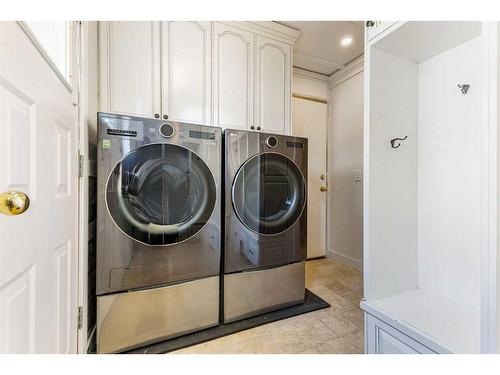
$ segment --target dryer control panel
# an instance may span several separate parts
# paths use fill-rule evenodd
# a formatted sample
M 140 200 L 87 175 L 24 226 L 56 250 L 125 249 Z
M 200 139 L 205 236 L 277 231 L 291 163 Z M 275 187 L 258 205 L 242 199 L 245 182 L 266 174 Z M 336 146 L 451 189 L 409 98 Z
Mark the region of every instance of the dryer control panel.
M 128 138 L 134 138 L 134 140 L 143 141 L 143 125 L 142 121 L 132 119 L 128 119 L 108 117 L 104 117 L 102 120 L 103 127 L 101 127 L 101 136 L 105 136 L 108 138 L 117 138 L 121 139 Z

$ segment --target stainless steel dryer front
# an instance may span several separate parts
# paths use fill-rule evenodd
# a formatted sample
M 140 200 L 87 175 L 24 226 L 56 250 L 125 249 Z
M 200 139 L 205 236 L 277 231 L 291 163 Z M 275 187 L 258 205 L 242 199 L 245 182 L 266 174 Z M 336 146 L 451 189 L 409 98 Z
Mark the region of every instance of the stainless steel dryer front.
M 225 163 L 225 227 L 223 299 L 223 321 L 227 323 L 291 305 L 303 302 L 305 293 L 305 270 L 307 222 L 306 218 L 307 176 L 307 139 L 298 137 L 226 129 L 224 133 Z
M 99 112 L 97 247 L 96 277 L 98 301 L 97 334 L 98 352 L 115 352 L 216 325 L 219 321 L 220 228 L 221 132 L 220 128 Z

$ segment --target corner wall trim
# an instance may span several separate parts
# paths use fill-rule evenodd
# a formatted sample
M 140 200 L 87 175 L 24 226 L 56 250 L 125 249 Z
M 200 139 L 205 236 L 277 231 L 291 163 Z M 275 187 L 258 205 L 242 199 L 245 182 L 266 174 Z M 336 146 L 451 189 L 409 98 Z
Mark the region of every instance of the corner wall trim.
M 363 272 L 363 262 L 359 260 L 340 253 L 332 250 L 327 250 L 327 257 L 329 257 L 342 263 L 352 267 L 362 272 Z
M 327 87 L 330 89 L 340 84 L 358 74 L 364 71 L 364 55 L 362 55 L 356 59 L 344 67 L 344 68 L 330 76 L 330 82 Z
M 294 66 L 293 69 L 293 75 L 299 77 L 308 79 L 313 80 L 327 84 L 331 81 L 330 76 L 311 71 L 299 68 L 299 67 Z

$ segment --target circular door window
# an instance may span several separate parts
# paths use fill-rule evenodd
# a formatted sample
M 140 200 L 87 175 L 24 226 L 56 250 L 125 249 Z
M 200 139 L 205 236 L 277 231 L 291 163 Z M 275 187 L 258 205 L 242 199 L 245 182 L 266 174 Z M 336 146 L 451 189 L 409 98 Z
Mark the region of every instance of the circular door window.
M 233 183 L 232 192 L 233 206 L 241 222 L 254 232 L 267 235 L 277 234 L 286 231 L 298 220 L 305 206 L 306 198 L 306 185 L 302 173 L 292 161 L 283 155 L 275 153 L 263 153 L 250 158 L 238 171 Z
M 128 154 L 121 162 L 116 165 L 109 177 L 106 190 L 106 201 L 111 216 L 118 227 L 127 235 L 135 240 L 148 245 L 169 245 L 184 241 L 199 232 L 208 221 L 214 209 L 216 200 L 216 188 L 214 179 L 208 167 L 199 156 L 180 146 L 168 144 L 151 144 L 137 149 Z

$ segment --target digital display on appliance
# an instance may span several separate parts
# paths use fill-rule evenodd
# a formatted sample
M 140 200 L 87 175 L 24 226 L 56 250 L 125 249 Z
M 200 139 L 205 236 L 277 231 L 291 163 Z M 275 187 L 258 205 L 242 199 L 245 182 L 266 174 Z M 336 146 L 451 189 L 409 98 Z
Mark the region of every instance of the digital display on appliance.
M 128 136 L 133 137 L 137 137 L 137 131 L 132 130 L 116 129 L 107 129 L 107 134 L 109 135 Z
M 215 135 L 214 133 L 198 131 L 190 130 L 189 133 L 189 137 L 194 138 L 204 139 L 211 140 L 215 140 Z
M 300 142 L 297 142 L 287 141 L 286 144 L 287 147 L 296 148 L 304 148 L 304 144 Z

